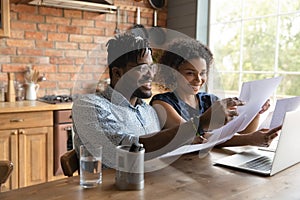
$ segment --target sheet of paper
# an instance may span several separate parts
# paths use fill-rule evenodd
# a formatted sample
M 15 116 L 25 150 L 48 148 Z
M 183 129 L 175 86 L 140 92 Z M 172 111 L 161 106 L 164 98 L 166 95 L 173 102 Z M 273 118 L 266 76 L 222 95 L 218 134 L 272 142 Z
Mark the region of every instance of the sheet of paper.
M 239 99 L 240 99 L 246 102 L 246 106 L 239 106 L 237 110 L 239 114 L 239 116 L 243 115 L 246 118 L 241 126 L 238 131 L 241 131 L 245 129 L 258 113 L 267 100 L 268 100 L 275 91 L 280 83 L 282 79 L 282 77 L 277 77 L 275 78 L 265 79 L 256 81 L 252 81 L 243 83 L 243 84 Z
M 283 77 L 277 77 L 275 78 L 254 81 L 243 83 L 241 92 L 240 97 L 243 101 L 246 101 L 246 105 L 238 107 L 239 116 L 234 119 L 222 127 L 212 131 L 212 134 L 209 138 L 207 143 L 195 145 L 186 145 L 179 148 L 175 150 L 161 156 L 162 157 L 174 156 L 192 152 L 197 151 L 205 150 L 211 148 L 220 143 L 224 142 L 229 139 L 237 132 L 244 130 L 248 125 L 254 118 L 258 113 L 265 102 L 269 99 L 272 94 L 276 89 L 280 83 Z
M 275 108 L 273 114 L 271 122 L 269 128 L 271 129 L 276 127 L 282 125 L 284 117 L 286 112 L 294 111 L 298 109 L 299 109 L 300 103 L 300 96 L 296 96 L 298 97 L 294 97 L 282 99 L 277 100 Z

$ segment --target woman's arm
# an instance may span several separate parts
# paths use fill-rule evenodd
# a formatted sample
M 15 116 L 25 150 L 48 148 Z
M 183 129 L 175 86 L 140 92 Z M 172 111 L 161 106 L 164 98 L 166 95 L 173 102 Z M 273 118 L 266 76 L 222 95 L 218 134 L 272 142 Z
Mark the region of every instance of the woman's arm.
M 165 129 L 171 128 L 178 125 L 179 125 L 184 122 L 186 122 L 187 121 L 183 119 L 171 105 L 163 101 L 159 100 L 154 100 L 152 103 L 153 108 L 155 109 L 157 113 L 161 124 L 164 130 Z

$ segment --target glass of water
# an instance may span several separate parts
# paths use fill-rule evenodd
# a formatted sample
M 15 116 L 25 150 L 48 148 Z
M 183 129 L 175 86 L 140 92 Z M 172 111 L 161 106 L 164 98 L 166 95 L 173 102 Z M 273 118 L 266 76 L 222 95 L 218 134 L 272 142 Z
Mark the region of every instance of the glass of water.
M 94 147 L 88 147 L 81 145 L 80 148 L 80 185 L 84 188 L 92 188 L 102 183 L 102 146 Z

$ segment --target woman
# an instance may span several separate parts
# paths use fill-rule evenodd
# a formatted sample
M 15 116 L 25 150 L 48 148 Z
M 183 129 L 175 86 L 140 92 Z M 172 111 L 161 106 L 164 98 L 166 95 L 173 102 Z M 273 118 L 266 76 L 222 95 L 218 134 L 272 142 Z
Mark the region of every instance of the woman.
M 199 91 L 207 81 L 209 68 L 213 61 L 213 56 L 210 50 L 198 41 L 189 38 L 187 39 L 179 39 L 173 42 L 163 54 L 160 60 L 162 67 L 157 79 L 164 82 L 167 87 L 171 89 L 171 92 L 167 92 L 162 94 L 158 94 L 153 97 L 150 103 L 156 110 L 164 128 L 170 128 L 183 122 L 187 121 L 196 116 L 200 115 L 202 119 L 200 122 L 200 128 L 198 132 L 203 133 L 205 139 L 210 135 L 204 132 L 217 128 L 231 120 L 235 116 L 239 114 L 236 111 L 236 106 L 232 108 L 232 105 L 244 105 L 238 98 L 229 98 L 220 100 L 217 96 Z M 259 115 L 268 109 L 270 105 L 268 100 L 257 116 L 244 131 L 239 134 L 234 135 L 231 139 L 219 145 L 220 146 L 257 145 L 255 146 L 268 146 L 277 135 L 276 133 L 266 136 L 267 128 L 254 132 L 258 125 Z M 226 113 L 227 119 L 218 119 L 218 112 Z

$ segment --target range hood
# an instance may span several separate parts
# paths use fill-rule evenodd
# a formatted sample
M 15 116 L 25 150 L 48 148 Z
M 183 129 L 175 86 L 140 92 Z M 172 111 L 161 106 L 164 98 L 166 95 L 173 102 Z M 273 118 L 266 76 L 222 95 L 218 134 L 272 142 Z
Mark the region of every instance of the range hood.
M 54 7 L 72 9 L 82 10 L 95 12 L 106 13 L 115 13 L 117 8 L 118 7 L 111 5 L 113 4 L 112 0 L 34 0 L 29 2 L 29 4 L 33 5 L 37 5 Z

